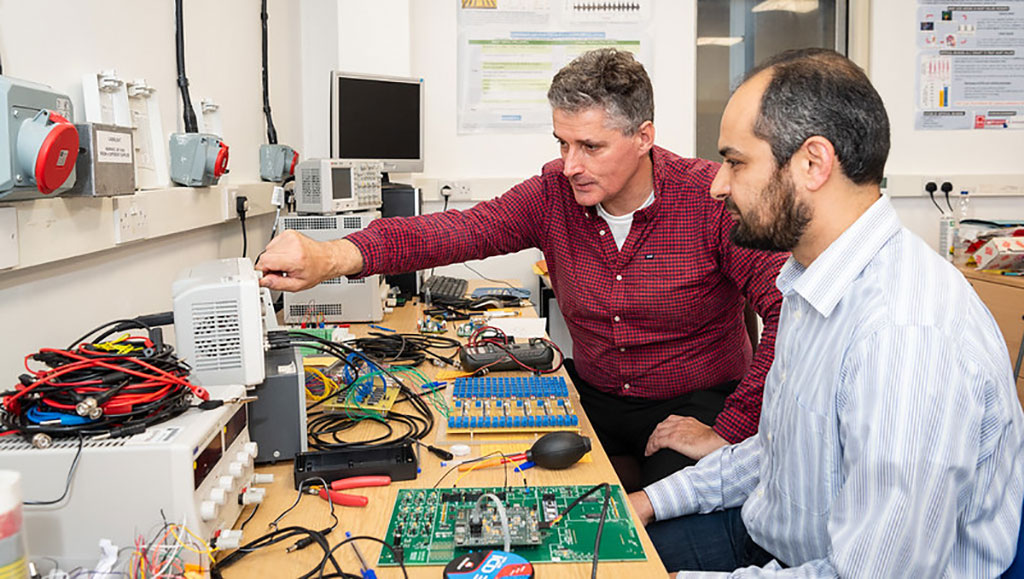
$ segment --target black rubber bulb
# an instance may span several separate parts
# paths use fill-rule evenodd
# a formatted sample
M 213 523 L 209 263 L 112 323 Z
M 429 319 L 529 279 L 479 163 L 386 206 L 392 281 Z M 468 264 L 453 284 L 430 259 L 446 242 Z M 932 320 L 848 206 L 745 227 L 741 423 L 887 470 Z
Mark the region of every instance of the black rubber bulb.
M 571 466 L 591 450 L 591 443 L 589 438 L 573 432 L 560 431 L 549 433 L 538 439 L 526 453 L 526 459 L 533 462 L 539 467 L 555 470 L 565 469 Z

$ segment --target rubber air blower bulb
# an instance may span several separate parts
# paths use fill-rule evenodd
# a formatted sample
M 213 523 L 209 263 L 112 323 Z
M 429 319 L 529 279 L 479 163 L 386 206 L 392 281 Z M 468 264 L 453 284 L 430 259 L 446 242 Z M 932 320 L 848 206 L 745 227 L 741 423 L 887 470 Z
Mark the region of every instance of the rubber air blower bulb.
M 589 438 L 573 432 L 563 431 L 547 433 L 536 441 L 526 453 L 526 460 L 534 462 L 538 467 L 554 470 L 566 469 L 581 459 L 585 454 L 591 450 L 591 442 Z

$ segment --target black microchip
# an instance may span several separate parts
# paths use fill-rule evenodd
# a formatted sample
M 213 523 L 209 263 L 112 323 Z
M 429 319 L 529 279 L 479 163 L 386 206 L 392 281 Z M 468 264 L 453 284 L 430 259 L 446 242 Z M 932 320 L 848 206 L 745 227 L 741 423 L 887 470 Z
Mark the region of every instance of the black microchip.
M 556 499 L 554 493 L 546 493 L 542 495 L 542 500 L 547 501 Z

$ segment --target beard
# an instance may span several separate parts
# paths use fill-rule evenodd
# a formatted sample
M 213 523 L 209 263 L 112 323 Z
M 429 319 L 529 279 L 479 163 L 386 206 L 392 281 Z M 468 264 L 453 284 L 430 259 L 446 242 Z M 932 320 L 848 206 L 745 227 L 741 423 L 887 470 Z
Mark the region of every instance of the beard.
M 751 215 L 744 215 L 729 196 L 725 201 L 727 208 L 740 216 L 730 235 L 731 241 L 737 246 L 756 250 L 775 251 L 791 251 L 799 242 L 812 216 L 811 208 L 795 199 L 795 187 L 787 174 L 784 178 L 780 167 L 774 174 L 770 181 L 759 194 L 759 207 L 751 211 Z

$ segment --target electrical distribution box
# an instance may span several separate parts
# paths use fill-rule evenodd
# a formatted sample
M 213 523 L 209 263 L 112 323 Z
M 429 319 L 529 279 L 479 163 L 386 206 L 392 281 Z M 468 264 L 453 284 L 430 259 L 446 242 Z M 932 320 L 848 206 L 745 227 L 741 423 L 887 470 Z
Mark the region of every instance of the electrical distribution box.
M 197 133 L 173 133 L 169 141 L 169 149 L 171 161 L 170 177 L 173 182 L 183 186 L 196 187 L 205 187 L 218 184 L 221 176 L 228 172 L 229 148 L 220 138 L 213 134 Z
M 76 128 L 71 124 L 72 108 L 70 97 L 53 91 L 49 86 L 0 75 L 0 197 L 6 200 L 29 199 L 59 194 L 71 188 L 75 182 L 74 169 L 78 154 L 79 142 Z
M 263 181 L 279 182 L 289 175 L 294 175 L 299 156 L 298 152 L 286 145 L 276 144 L 263 144 L 260 148 L 260 176 Z
M 66 195 L 101 196 L 132 195 L 135 190 L 135 158 L 131 128 L 104 124 L 77 124 L 76 128 L 79 136 L 80 155 L 76 165 L 76 184 Z

